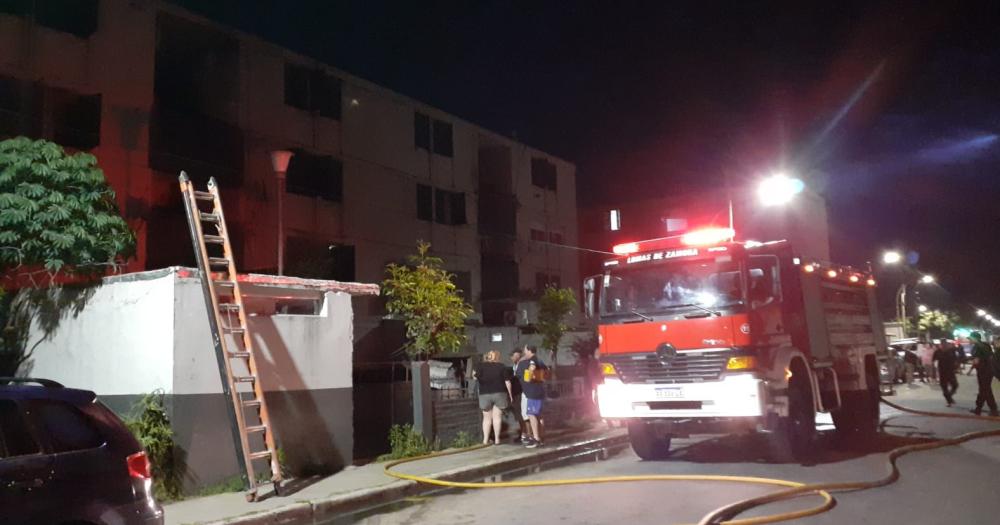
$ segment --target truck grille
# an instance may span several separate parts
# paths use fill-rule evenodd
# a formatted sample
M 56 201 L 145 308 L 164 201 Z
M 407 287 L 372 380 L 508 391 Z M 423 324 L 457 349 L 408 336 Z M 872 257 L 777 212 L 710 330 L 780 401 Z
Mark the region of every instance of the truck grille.
M 644 383 L 665 384 L 692 383 L 718 380 L 731 354 L 731 351 L 713 351 L 711 352 L 681 352 L 665 363 L 660 361 L 655 353 L 632 354 L 613 356 L 603 356 L 601 360 L 613 364 L 624 383 Z

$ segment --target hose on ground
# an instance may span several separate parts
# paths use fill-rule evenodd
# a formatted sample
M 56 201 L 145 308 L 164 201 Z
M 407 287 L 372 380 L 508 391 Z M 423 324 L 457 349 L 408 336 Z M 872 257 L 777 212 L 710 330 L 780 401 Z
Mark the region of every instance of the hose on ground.
M 862 490 L 884 486 L 894 482 L 901 476 L 895 461 L 906 454 L 960 444 L 971 440 L 1000 435 L 1000 429 L 966 433 L 956 437 L 896 448 L 889 452 L 888 459 L 889 473 L 878 480 L 814 484 L 807 484 L 788 480 L 746 476 L 708 475 L 635 475 L 539 480 L 488 482 L 467 482 L 449 481 L 413 474 L 408 474 L 393 470 L 396 466 L 431 458 L 447 456 L 484 448 L 484 445 L 433 453 L 427 455 L 390 461 L 384 467 L 384 473 L 391 477 L 440 487 L 468 489 L 509 488 L 519 488 L 607 483 L 662 481 L 690 481 L 759 484 L 781 487 L 785 489 L 765 495 L 736 502 L 713 510 L 699 521 L 697 525 L 761 525 L 802 518 L 822 513 L 832 508 L 836 502 L 830 492 Z M 753 508 L 776 502 L 806 496 L 819 496 L 823 502 L 810 508 L 750 518 L 735 517 Z M 931 412 L 909 409 L 883 399 L 883 403 L 898 410 L 923 416 L 996 421 L 1000 422 L 1000 418 L 968 415 Z

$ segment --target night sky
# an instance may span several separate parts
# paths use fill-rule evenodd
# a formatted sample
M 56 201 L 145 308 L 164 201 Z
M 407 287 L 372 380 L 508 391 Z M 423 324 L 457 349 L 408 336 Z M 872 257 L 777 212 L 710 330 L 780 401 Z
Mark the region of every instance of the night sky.
M 1000 255 L 1000 30 L 1000 1 L 920 7 L 911 2 L 881 4 L 846 2 L 521 2 L 499 1 L 450 2 L 182 0 L 177 3 L 440 108 L 577 163 L 580 205 L 609 204 L 690 188 L 713 188 L 725 178 L 747 184 L 778 168 L 797 174 L 829 200 L 834 258 L 854 264 L 877 258 L 883 247 L 911 251 L 918 269 L 936 275 L 944 288 L 924 288 L 921 301 L 937 307 L 958 308 L 968 317 L 970 303 L 1000 311 L 997 260 Z M 893 289 L 905 272 L 898 269 L 879 274 L 886 289 Z

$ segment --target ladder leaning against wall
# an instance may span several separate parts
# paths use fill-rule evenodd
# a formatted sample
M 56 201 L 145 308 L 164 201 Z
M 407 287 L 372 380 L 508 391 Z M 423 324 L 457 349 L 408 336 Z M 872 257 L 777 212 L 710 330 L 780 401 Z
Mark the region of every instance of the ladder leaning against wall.
M 198 264 L 224 394 L 230 397 L 229 410 L 234 443 L 245 479 L 247 501 L 257 501 L 258 489 L 264 477 L 258 478 L 254 465 L 267 464 L 259 473 L 269 475 L 275 494 L 279 493 L 282 477 L 273 432 L 252 347 L 252 340 L 248 330 L 247 315 L 239 285 L 236 267 L 217 185 L 213 177 L 209 180 L 206 191 L 197 191 L 185 172 L 181 172 L 179 179 L 194 249 Z

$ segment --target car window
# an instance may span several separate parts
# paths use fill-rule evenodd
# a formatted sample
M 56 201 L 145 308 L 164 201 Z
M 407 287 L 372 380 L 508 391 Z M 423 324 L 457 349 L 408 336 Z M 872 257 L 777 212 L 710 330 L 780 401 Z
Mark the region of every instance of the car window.
M 103 445 L 105 440 L 86 416 L 73 406 L 62 402 L 54 401 L 41 401 L 32 403 L 31 408 L 44 433 L 49 437 L 54 452 L 65 452 L 95 448 Z
M 38 445 L 31 436 L 17 404 L 9 400 L 0 400 L 0 459 L 33 454 L 40 452 Z

